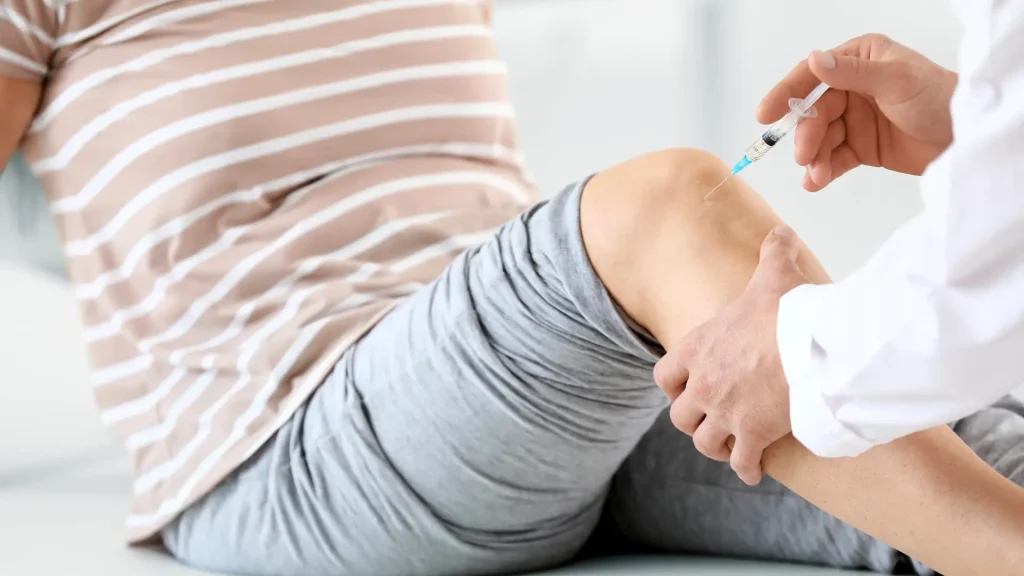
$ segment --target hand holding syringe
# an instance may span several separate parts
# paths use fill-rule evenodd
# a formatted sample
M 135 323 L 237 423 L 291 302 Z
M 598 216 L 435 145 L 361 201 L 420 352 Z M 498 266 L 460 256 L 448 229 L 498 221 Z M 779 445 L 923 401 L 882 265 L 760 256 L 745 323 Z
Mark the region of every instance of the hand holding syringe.
M 790 112 L 764 132 L 761 137 L 750 146 L 743 157 L 733 167 L 729 176 L 709 192 L 704 198 L 706 200 L 733 175 L 737 174 L 752 163 L 759 160 L 776 144 L 797 126 L 801 119 L 808 117 L 815 117 L 817 113 L 813 106 L 829 88 L 827 84 L 821 83 L 804 99 L 793 98 L 789 100 Z

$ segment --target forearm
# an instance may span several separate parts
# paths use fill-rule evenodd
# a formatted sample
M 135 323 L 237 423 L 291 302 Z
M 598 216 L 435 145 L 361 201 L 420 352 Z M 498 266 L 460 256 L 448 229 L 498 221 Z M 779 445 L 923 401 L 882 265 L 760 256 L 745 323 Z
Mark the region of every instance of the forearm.
M 663 344 L 670 345 L 715 314 L 744 290 L 757 265 L 759 247 L 766 234 L 782 221 L 742 179 L 734 178 L 708 203 L 700 199 L 729 169 L 708 155 L 685 151 L 645 156 L 610 169 L 595 177 L 588 186 L 582 205 L 584 239 L 595 269 L 619 304 Z M 825 459 L 816 457 L 790 436 L 769 449 L 762 464 L 766 472 L 812 503 L 865 532 L 874 535 L 946 574 L 1006 574 L 1024 563 L 1019 556 L 1024 548 L 1024 492 L 988 467 L 947 428 L 937 428 L 875 448 L 855 459 Z M 805 246 L 798 263 L 810 282 L 829 283 L 828 275 Z
M 762 462 L 765 472 L 812 503 L 840 519 L 885 542 L 942 573 L 952 576 L 963 574 L 1010 574 L 1024 565 L 1024 490 L 1008 481 L 975 455 L 948 426 L 939 426 L 875 448 L 855 458 L 838 459 L 818 458 L 791 436 L 777 442 L 766 452 Z M 760 231 L 782 223 L 781 219 L 744 190 L 724 209 L 740 220 L 756 215 L 753 225 Z M 800 258 L 802 270 L 811 282 L 825 284 L 831 280 L 810 250 L 803 246 Z M 729 251 L 756 253 L 757 247 L 750 241 L 724 243 Z M 737 283 L 730 279 L 723 279 L 723 288 Z M 706 231 L 713 239 L 716 233 Z M 739 253 L 733 260 L 741 260 Z
M 812 503 L 840 519 L 889 544 L 941 573 L 952 576 L 966 574 L 1010 574 L 1024 566 L 1024 491 L 1001 476 L 981 460 L 947 427 L 936 427 L 872 449 L 858 457 L 846 459 L 824 459 L 815 456 L 792 437 L 784 438 L 767 450 L 762 464 L 768 474 Z

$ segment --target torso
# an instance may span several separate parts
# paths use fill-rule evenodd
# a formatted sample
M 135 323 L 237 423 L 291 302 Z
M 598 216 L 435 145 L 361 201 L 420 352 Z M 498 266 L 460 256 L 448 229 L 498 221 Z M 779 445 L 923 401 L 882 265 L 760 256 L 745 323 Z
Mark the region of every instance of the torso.
M 68 269 L 80 303 L 103 419 L 127 440 L 136 476 L 129 538 L 144 539 L 211 488 L 256 449 L 309 396 L 347 347 L 396 303 L 432 279 L 452 259 L 535 199 L 520 163 L 503 72 L 480 3 L 451 0 L 332 1 L 328 0 L 84 0 L 67 4 L 41 107 L 23 147 L 49 195 L 66 247 Z

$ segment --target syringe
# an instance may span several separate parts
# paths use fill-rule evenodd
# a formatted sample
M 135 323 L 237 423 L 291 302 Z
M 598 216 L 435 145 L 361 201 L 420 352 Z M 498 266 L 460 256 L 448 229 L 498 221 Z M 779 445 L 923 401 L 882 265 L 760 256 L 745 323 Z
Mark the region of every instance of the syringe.
M 705 200 L 721 187 L 731 176 L 738 173 L 754 162 L 759 160 L 776 144 L 795 128 L 802 118 L 814 118 L 818 112 L 812 107 L 830 87 L 826 83 L 821 83 L 804 99 L 793 98 L 789 99 L 790 112 L 764 132 L 761 137 L 746 150 L 745 154 L 733 167 L 730 174 L 704 197 Z

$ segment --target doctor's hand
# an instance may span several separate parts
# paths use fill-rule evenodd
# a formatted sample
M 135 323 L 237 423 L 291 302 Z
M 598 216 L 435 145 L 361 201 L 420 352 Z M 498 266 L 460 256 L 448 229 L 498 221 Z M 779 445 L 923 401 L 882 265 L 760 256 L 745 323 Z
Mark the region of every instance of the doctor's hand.
M 656 382 L 672 401 L 670 415 L 674 426 L 693 437 L 695 447 L 706 456 L 719 461 L 728 461 L 744 482 L 757 485 L 761 478 L 761 457 L 764 450 L 791 431 L 788 386 L 783 370 L 776 339 L 777 318 L 780 298 L 796 286 L 807 283 L 797 264 L 799 242 L 793 230 L 783 227 L 770 233 L 762 244 L 759 264 L 744 293 L 729 305 L 715 318 L 688 334 L 659 361 L 654 372 Z
M 789 111 L 788 101 L 790 97 L 803 98 L 821 81 L 833 87 L 816 104 L 818 116 L 801 121 L 795 132 L 795 153 L 797 164 L 807 167 L 802 186 L 809 191 L 818 191 L 853 168 L 864 165 L 918 175 L 951 144 L 953 138 L 950 111 L 950 102 L 958 80 L 957 75 L 912 50 L 881 35 L 869 34 L 852 40 L 828 52 L 814 52 L 768 93 L 757 110 L 757 119 L 764 124 L 775 122 Z

